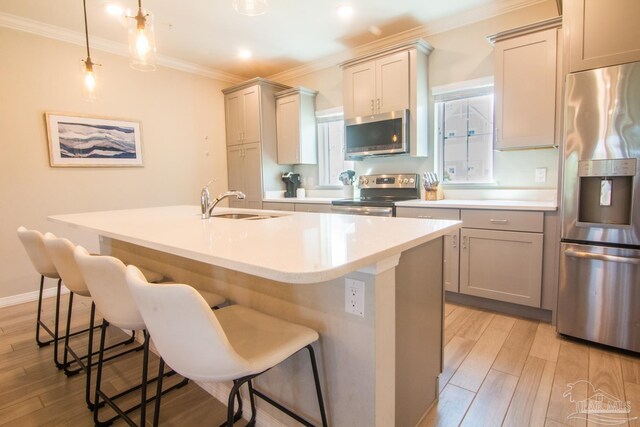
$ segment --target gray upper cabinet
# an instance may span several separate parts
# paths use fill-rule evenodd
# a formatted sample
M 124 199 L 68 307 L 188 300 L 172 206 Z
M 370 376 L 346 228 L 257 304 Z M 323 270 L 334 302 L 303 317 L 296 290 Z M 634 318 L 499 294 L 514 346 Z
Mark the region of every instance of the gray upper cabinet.
M 255 85 L 229 94 L 225 96 L 227 136 L 226 140 L 228 146 L 246 143 L 260 142 L 260 87 Z
M 385 113 L 398 110 L 410 109 L 409 96 L 409 55 L 408 51 L 403 51 L 359 64 L 344 70 L 344 114 L 346 119 L 374 114 Z
M 595 0 L 565 0 L 563 4 L 569 55 L 569 71 L 574 72 L 632 62 L 640 61 L 640 26 L 637 21 L 640 16 L 640 0 L 617 0 L 613 1 Z
M 400 110 L 409 110 L 409 139 L 410 155 L 420 157 L 427 156 L 428 127 L 428 97 L 427 74 L 428 56 L 434 48 L 423 40 L 419 39 L 400 44 L 353 59 L 341 64 L 343 71 L 343 87 L 344 119 L 349 119 Z
M 277 147 L 278 163 L 282 165 L 307 164 L 317 164 L 317 135 L 315 115 L 315 99 L 317 91 L 299 87 L 276 93 Z
M 549 147 L 556 146 L 556 117 L 558 72 L 561 72 L 559 53 L 558 29 L 561 24 L 560 17 L 551 20 L 491 36 L 490 41 L 495 41 L 495 99 L 494 148 L 500 150 Z

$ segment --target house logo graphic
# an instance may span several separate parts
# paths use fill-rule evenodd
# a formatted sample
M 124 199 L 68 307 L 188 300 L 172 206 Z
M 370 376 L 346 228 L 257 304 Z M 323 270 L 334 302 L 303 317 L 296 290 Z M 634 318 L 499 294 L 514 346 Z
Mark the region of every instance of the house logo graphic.
M 568 398 L 570 402 L 575 404 L 575 411 L 568 416 L 567 419 L 576 419 L 587 420 L 592 423 L 611 426 L 627 424 L 628 421 L 636 420 L 639 417 L 628 418 L 631 411 L 631 402 L 621 400 L 614 396 L 600 389 L 596 389 L 591 382 L 584 380 L 580 380 L 573 383 L 568 383 L 567 388 L 563 395 L 564 398 Z M 576 400 L 573 394 L 583 394 L 576 391 L 584 387 L 586 385 L 586 394 L 587 398 L 582 400 Z

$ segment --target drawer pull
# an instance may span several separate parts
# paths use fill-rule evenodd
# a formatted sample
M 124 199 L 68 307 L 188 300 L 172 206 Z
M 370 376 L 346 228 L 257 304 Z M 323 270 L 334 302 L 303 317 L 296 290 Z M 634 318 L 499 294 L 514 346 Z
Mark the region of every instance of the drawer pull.
M 506 219 L 490 219 L 490 223 L 495 224 L 507 224 L 508 222 L 508 220 Z
M 421 215 L 423 216 L 418 216 L 418 218 L 427 219 L 433 219 L 433 216 L 427 215 Z

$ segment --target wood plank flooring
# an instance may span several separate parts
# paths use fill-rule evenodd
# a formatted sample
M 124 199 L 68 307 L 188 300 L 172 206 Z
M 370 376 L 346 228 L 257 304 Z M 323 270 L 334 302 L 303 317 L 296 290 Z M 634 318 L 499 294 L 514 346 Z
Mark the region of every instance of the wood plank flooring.
M 88 410 L 84 401 L 85 375 L 78 375 L 68 378 L 53 365 L 53 344 L 39 349 L 35 342 L 35 324 L 36 302 L 0 309 L 0 426 L 93 426 L 92 413 Z M 226 419 L 226 407 L 192 382 L 186 386 L 164 396 L 161 417 L 161 426 L 205 426 L 218 425 Z M 110 393 L 122 390 L 139 382 L 142 359 L 142 352 L 136 352 L 114 361 L 105 372 L 105 389 Z M 72 330 L 84 329 L 88 326 L 90 304 L 87 299 L 75 297 Z M 43 301 L 43 320 L 53 329 L 54 298 Z M 86 352 L 86 336 L 73 339 L 72 346 L 83 356 Z M 120 331 L 110 331 L 109 341 L 114 343 L 127 337 Z M 149 373 L 154 376 L 157 371 L 157 358 L 153 354 Z M 62 302 L 61 319 L 66 320 L 66 310 L 68 299 L 64 295 Z M 152 425 L 153 409 L 152 403 L 147 410 L 147 425 Z M 101 410 L 101 419 L 107 419 L 115 414 L 109 409 Z M 124 406 L 135 404 L 139 394 L 122 401 Z M 149 387 L 149 396 L 155 394 L 155 384 Z M 127 424 L 118 420 L 113 426 L 122 426 Z M 179 379 L 169 378 L 170 385 Z M 138 412 L 131 418 L 138 419 Z M 48 338 L 44 333 L 42 339 Z
M 586 398 L 594 393 L 583 380 L 588 380 L 597 388 L 621 400 L 631 402 L 631 411 L 623 426 L 640 426 L 640 358 L 620 352 L 610 351 L 557 337 L 551 325 L 454 304 L 446 304 L 445 309 L 445 363 L 440 382 L 441 394 L 438 402 L 423 420 L 420 427 L 435 426 L 539 426 L 544 427 L 597 426 L 593 419 L 568 418 L 576 411 L 576 406 L 566 395 L 568 384 L 575 383 L 570 396 L 574 402 Z M 84 375 L 67 378 L 52 362 L 53 346 L 38 348 L 34 343 L 36 303 L 29 303 L 0 309 L 0 426 L 93 426 L 92 416 L 84 404 Z M 163 400 L 161 426 L 183 426 L 218 425 L 225 417 L 225 406 L 194 384 L 168 394 Z M 109 380 L 105 385 L 108 390 L 122 390 L 139 378 L 141 354 L 137 353 L 111 364 L 105 374 Z M 89 302 L 78 297 L 74 315 L 73 328 L 86 327 L 89 313 Z M 52 326 L 54 299 L 44 301 L 44 320 Z M 79 337 L 73 346 L 84 353 L 86 338 Z M 109 340 L 116 342 L 125 336 L 115 330 Z M 151 425 L 153 409 L 150 405 L 147 424 Z M 158 359 L 152 356 L 153 362 L 150 372 L 154 372 Z M 62 307 L 66 307 L 67 298 L 63 297 Z M 105 410 L 103 416 L 108 417 L 112 412 Z M 67 314 L 63 308 L 61 318 Z
M 512 427 L 529 426 L 554 427 L 603 425 L 602 420 L 575 415 L 577 402 L 595 394 L 586 381 L 590 382 L 594 387 L 622 401 L 631 403 L 631 411 L 621 423 L 608 425 L 640 426 L 640 357 L 577 342 L 557 336 L 554 327 L 548 324 L 453 304 L 445 304 L 445 329 L 444 370 L 440 378 L 441 397 L 422 422 L 420 427 L 443 426 L 497 426 Z M 568 395 L 569 384 L 575 383 Z

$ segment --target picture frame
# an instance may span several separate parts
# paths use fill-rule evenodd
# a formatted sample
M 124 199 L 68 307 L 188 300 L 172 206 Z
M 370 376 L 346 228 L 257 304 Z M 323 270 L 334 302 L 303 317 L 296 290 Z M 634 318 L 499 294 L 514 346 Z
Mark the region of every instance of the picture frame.
M 50 162 L 50 167 L 143 167 L 141 125 L 139 121 L 132 120 L 53 112 L 45 112 Z

